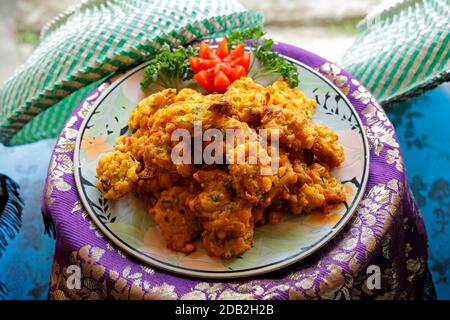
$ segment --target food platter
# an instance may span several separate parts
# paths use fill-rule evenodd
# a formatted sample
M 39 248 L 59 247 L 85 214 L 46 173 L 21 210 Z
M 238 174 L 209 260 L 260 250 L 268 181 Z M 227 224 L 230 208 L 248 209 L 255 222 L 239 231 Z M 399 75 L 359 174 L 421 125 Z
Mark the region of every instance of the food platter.
M 368 143 L 359 116 L 344 94 L 327 79 L 311 68 L 301 62 L 284 57 L 298 67 L 300 83 L 297 87 L 308 96 L 318 102 L 313 119 L 315 123 L 326 125 L 338 134 L 340 142 L 344 149 L 345 159 L 343 164 L 332 170 L 332 174 L 342 183 L 347 195 L 346 201 L 325 215 L 307 214 L 295 216 L 287 215 L 276 225 L 267 224 L 256 228 L 253 247 L 241 255 L 230 258 L 213 257 L 199 244 L 196 250 L 187 254 L 168 249 L 158 226 L 151 218 L 140 199 L 133 194 L 129 194 L 115 201 L 106 200 L 96 186 L 96 167 L 101 156 L 108 152 L 113 151 L 116 138 L 128 132 L 127 124 L 130 114 L 140 100 L 146 96 L 139 87 L 147 62 L 126 72 L 109 86 L 96 101 L 82 125 L 76 142 L 74 158 L 76 185 L 85 209 L 93 221 L 106 237 L 125 252 L 150 265 L 186 276 L 209 278 L 235 278 L 252 276 L 277 270 L 299 261 L 317 251 L 335 236 L 352 217 L 364 193 L 368 178 L 369 162 Z

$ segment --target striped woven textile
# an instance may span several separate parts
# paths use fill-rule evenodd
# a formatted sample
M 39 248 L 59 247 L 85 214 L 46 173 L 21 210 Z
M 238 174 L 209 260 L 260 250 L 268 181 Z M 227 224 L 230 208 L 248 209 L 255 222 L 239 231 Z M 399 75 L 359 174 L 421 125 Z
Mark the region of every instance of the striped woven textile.
M 350 72 L 364 84 L 380 103 L 387 105 L 395 101 L 404 100 L 442 82 L 450 80 L 450 0 L 399 0 L 390 1 L 368 16 L 359 24 L 361 34 L 343 58 L 343 67 Z
M 182 45 L 203 38 L 224 35 L 235 29 L 244 29 L 251 26 L 262 25 L 264 19 L 260 13 L 247 11 L 236 0 L 223 0 L 219 1 L 201 0 L 88 0 L 82 2 L 50 22 L 42 31 L 40 45 L 29 58 L 0 89 L 0 141 L 10 145 L 24 143 L 58 135 L 69 113 L 93 86 L 113 73 L 148 59 L 165 43 L 175 46 Z

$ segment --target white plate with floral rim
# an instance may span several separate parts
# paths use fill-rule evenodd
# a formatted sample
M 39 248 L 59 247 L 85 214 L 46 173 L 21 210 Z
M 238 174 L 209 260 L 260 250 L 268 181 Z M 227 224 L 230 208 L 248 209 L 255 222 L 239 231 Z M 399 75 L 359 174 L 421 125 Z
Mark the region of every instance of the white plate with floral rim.
M 95 187 L 97 162 L 102 155 L 113 150 L 115 140 L 118 136 L 127 132 L 127 124 L 131 111 L 144 96 L 139 84 L 142 79 L 145 63 L 127 72 L 113 83 L 97 100 L 81 126 L 76 144 L 74 157 L 76 185 L 83 204 L 88 213 L 100 230 L 114 243 L 124 251 L 150 265 L 186 276 L 223 279 L 253 276 L 282 268 L 299 261 L 316 251 L 333 238 L 349 221 L 364 193 L 369 173 L 369 150 L 367 140 L 359 116 L 344 94 L 327 79 L 306 65 L 286 57 L 298 66 L 300 78 L 299 88 L 308 96 L 319 101 L 314 116 L 314 122 L 326 125 L 338 134 L 345 153 L 345 161 L 340 167 L 333 170 L 332 175 L 342 182 L 348 195 L 347 202 L 336 208 L 326 216 L 309 214 L 297 216 L 285 215 L 280 223 L 255 227 L 254 246 L 242 255 L 228 259 L 210 256 L 200 243 L 195 251 L 187 255 L 167 249 L 158 227 L 153 221 L 138 198 L 130 194 L 116 201 L 107 201 Z

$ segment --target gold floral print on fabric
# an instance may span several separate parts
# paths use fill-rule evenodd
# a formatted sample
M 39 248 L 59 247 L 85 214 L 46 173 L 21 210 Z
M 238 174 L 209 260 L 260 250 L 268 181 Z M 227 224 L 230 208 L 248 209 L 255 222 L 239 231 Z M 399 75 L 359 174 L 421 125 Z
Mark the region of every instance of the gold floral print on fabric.
M 142 264 L 140 264 L 140 267 L 143 271 L 144 272 L 150 275 L 154 275 L 155 271 L 154 269 L 146 265 Z
M 339 88 L 344 95 L 348 95 L 348 94 L 350 90 L 350 86 L 348 82 L 348 77 L 342 74 L 341 75 L 342 69 L 336 65 L 332 63 L 327 62 L 315 69 L 315 70 L 322 74 Z
M 376 244 L 382 241 L 392 225 L 393 215 L 386 207 L 390 205 L 400 206 L 399 199 L 399 193 L 404 192 L 398 180 L 392 179 L 386 184 L 377 184 L 368 191 L 367 195 L 361 202 L 353 219 L 349 224 L 349 229 L 342 237 L 333 250 L 323 253 L 332 259 L 321 260 L 319 256 L 318 264 L 302 270 L 290 273 L 288 277 L 296 283 L 289 291 L 289 299 L 312 299 L 316 298 L 329 299 L 346 299 L 357 298 L 358 292 L 353 295 L 353 291 L 358 275 L 365 275 L 364 268 L 366 262 L 370 260 L 376 249 Z M 395 282 L 384 281 L 396 291 Z M 384 248 L 385 252 L 390 248 Z M 378 230 L 376 226 L 381 226 Z
M 375 100 L 368 90 L 356 80 L 352 79 L 351 83 L 357 87 L 352 93 L 351 96 L 365 105 L 365 107 L 361 113 L 368 123 L 364 127 L 366 131 L 370 147 L 378 157 L 382 152 L 386 147 L 386 152 L 384 158 L 389 165 L 394 164 L 397 171 L 402 172 L 404 171 L 403 159 L 400 154 L 400 147 L 395 138 L 395 132 L 393 127 L 385 113 Z
M 77 251 L 73 251 L 69 258 L 69 265 L 75 265 L 80 268 L 82 277 L 80 289 L 75 288 L 71 289 L 67 286 L 68 278 L 72 273 L 68 273 L 66 267 L 61 268 L 59 264 L 55 261 L 52 268 L 51 285 L 52 288 L 50 296 L 52 299 L 63 300 L 70 299 L 70 300 L 93 299 L 104 299 L 107 295 L 107 285 L 104 277 L 105 273 L 105 267 L 98 263 L 105 251 L 103 249 L 89 245 L 85 245 Z
M 114 284 L 110 294 L 116 299 L 120 299 L 159 300 L 170 300 L 177 299 L 178 295 L 175 291 L 175 287 L 166 283 L 159 285 L 153 286 L 146 280 L 142 280 L 142 273 L 138 272 L 134 273 L 131 272 L 131 267 L 127 266 L 120 272 L 114 270 L 110 270 L 109 275 Z
M 366 128 L 370 145 L 373 147 L 376 155 L 380 155 L 386 145 L 395 148 L 400 147 L 394 137 L 394 130 L 388 119 L 386 115 L 374 102 L 370 101 L 362 112 L 362 115 L 366 118 L 367 124 Z M 361 99 L 362 92 L 367 91 L 361 84 L 356 91 L 352 94 L 356 99 Z
M 234 299 L 243 300 L 264 299 L 262 300 L 272 299 L 280 295 L 280 292 L 285 292 L 289 289 L 289 285 L 283 283 L 273 286 L 274 281 L 268 280 L 254 280 L 246 282 L 214 283 L 201 282 L 195 285 L 190 292 L 183 295 L 180 299 L 189 300 L 187 299 L 204 300 L 208 299 L 217 300 L 225 300 Z
M 83 207 L 80 201 L 77 200 L 74 204 L 72 209 L 71 212 L 71 213 L 75 213 L 83 209 Z
M 54 205 L 55 199 L 52 192 L 56 189 L 62 192 L 71 190 L 72 186 L 63 179 L 63 175 L 66 173 L 70 173 L 73 169 L 73 164 L 70 158 L 64 155 L 58 155 L 54 154 L 51 158 L 49 168 L 49 173 L 48 180 L 46 188 L 46 202 L 48 206 Z
M 55 147 L 55 151 L 51 158 L 48 170 L 49 174 L 47 183 L 45 196 L 47 205 L 51 206 L 55 201 L 53 193 L 55 189 L 63 192 L 71 190 L 72 186 L 63 179 L 64 174 L 69 174 L 73 173 L 73 163 L 72 159 L 69 155 L 69 153 L 73 152 L 75 144 L 77 130 L 72 128 L 66 128 L 58 140 Z M 73 126 L 76 121 L 76 116 L 69 119 L 66 125 Z M 72 129 L 68 131 L 67 129 Z
M 70 152 L 74 150 L 75 143 L 75 139 L 73 138 L 69 139 L 71 138 L 60 137 L 57 144 L 55 148 L 55 151 L 59 153 L 65 153 Z
M 100 94 L 105 91 L 109 87 L 111 83 L 117 79 L 121 74 L 118 74 L 118 75 L 111 77 L 108 81 L 103 83 L 97 88 L 97 92 L 87 97 L 85 101 L 83 102 L 82 106 L 78 111 L 76 115 L 82 119 L 84 119 L 87 115 L 92 107 L 94 102 L 96 101 Z
M 98 91 L 97 93 L 96 93 L 89 97 L 82 103 L 82 107 L 78 110 L 77 115 L 82 119 L 83 119 L 87 116 L 93 105 L 93 103 L 91 102 L 95 101 L 100 94 Z
M 395 168 L 400 172 L 403 172 L 403 161 L 400 154 L 400 150 L 398 149 L 391 149 L 386 152 L 385 158 L 388 164 L 395 164 Z
M 394 130 L 391 126 L 384 112 L 380 110 L 373 104 L 368 104 L 362 112 L 362 115 L 366 118 L 367 122 L 366 128 L 370 146 L 374 149 L 376 155 L 380 155 L 386 145 L 395 148 L 400 147 L 394 137 Z
M 422 278 L 426 268 L 426 256 L 411 257 L 409 253 L 414 252 L 412 244 L 409 242 L 404 243 L 401 241 L 391 239 L 396 236 L 392 234 L 386 234 L 381 241 L 381 256 L 384 260 L 378 258 L 378 263 L 382 264 L 382 287 L 385 292 L 381 295 L 375 290 L 368 289 L 366 285 L 366 275 L 361 273 L 355 283 L 355 287 L 353 290 L 353 298 L 361 297 L 362 293 L 367 297 L 371 297 L 375 299 L 414 299 L 417 286 L 417 281 Z M 411 237 L 416 237 L 414 227 L 410 226 L 408 217 L 404 217 L 400 224 L 400 229 L 403 225 L 403 232 Z M 403 217 L 401 213 L 402 208 L 398 202 L 398 214 Z M 399 275 L 398 270 L 404 270 L 405 274 Z M 395 203 L 400 200 L 391 198 L 391 202 Z M 391 182 L 387 185 L 394 186 Z M 417 206 L 412 209 L 417 211 Z M 397 224 L 396 228 L 399 228 Z M 358 288 L 361 288 L 362 292 Z
M 103 233 L 99 230 L 96 224 L 90 219 L 85 219 L 88 221 L 89 225 L 89 229 L 94 231 L 96 237 L 101 239 L 104 238 L 104 237 Z
M 112 270 L 106 271 L 105 267 L 99 263 L 106 250 L 89 245 L 85 245 L 77 251 L 73 251 L 70 255 L 69 260 L 69 265 L 75 265 L 79 267 L 81 271 L 81 289 L 69 289 L 67 286 L 68 276 L 72 273 L 67 273 L 67 267 L 62 268 L 55 259 L 52 267 L 51 280 L 51 298 L 60 300 L 73 299 L 77 300 L 82 299 L 104 299 L 109 296 L 118 299 L 176 299 L 175 287 L 166 283 L 159 285 L 151 285 L 149 281 L 143 279 L 143 272 L 131 272 L 131 266 L 126 266 L 122 271 Z M 143 269 L 144 274 L 152 274 L 152 269 Z M 106 281 L 108 277 L 111 281 Z

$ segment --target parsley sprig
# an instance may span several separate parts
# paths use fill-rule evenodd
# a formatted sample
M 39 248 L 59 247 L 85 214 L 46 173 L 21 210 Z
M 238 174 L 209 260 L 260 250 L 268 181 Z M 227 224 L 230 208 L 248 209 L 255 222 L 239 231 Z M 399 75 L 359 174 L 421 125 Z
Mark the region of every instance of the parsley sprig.
M 189 63 L 189 57 L 198 55 L 198 49 L 194 47 L 183 47 L 171 48 L 167 45 L 164 45 L 156 56 L 150 61 L 149 65 L 145 68 L 143 80 L 140 83 L 141 87 L 143 90 L 147 89 L 150 85 L 155 84 L 165 88 L 174 88 L 178 89 L 182 81 L 186 81 L 192 79 L 193 75 L 193 72 Z

